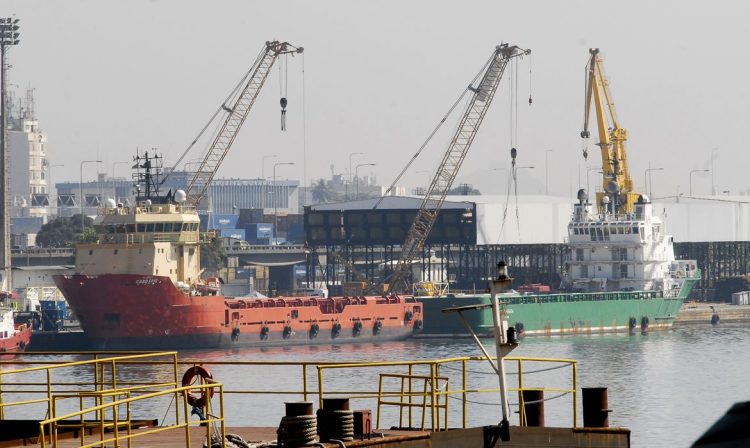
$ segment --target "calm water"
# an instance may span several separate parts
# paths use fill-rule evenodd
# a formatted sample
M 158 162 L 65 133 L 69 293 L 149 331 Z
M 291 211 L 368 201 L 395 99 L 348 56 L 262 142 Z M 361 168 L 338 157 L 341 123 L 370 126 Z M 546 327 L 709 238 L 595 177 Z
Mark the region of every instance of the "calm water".
M 750 326 L 732 326 L 723 324 L 716 327 L 702 326 L 681 327 L 667 332 L 653 332 L 646 335 L 606 335 L 526 338 L 512 356 L 564 358 L 577 359 L 579 387 L 609 387 L 610 425 L 631 428 L 633 447 L 687 447 L 735 402 L 750 400 L 747 372 L 750 368 Z M 180 357 L 208 361 L 240 360 L 261 361 L 387 361 L 413 359 L 433 359 L 481 354 L 471 341 L 467 340 L 423 340 L 384 344 L 230 350 L 226 351 L 184 352 Z M 301 386 L 301 368 L 292 366 L 280 367 L 248 367 L 212 366 L 213 375 L 231 390 L 298 390 Z M 227 395 L 226 407 L 230 425 L 276 426 L 284 411 L 283 400 L 299 400 L 300 396 Z M 381 371 L 330 371 L 324 374 L 324 390 L 352 391 L 377 389 L 377 373 Z M 497 394 L 470 395 L 468 411 L 470 425 L 497 423 L 500 417 Z M 572 422 L 572 403 L 569 395 L 545 402 L 546 421 L 549 426 L 570 426 Z M 569 368 L 524 375 L 527 386 L 541 385 L 569 387 L 571 374 Z M 487 374 L 490 370 L 487 364 L 472 365 L 468 388 L 492 388 L 497 386 L 497 378 Z M 162 419 L 170 405 L 169 399 L 135 410 L 138 416 Z M 125 374 L 130 377 L 170 380 L 160 369 L 139 368 Z M 452 426 L 460 425 L 460 401 L 449 399 L 449 420 Z M 398 415 L 394 408 L 383 410 L 382 427 L 398 424 Z M 450 387 L 460 388 L 460 373 L 447 366 L 440 373 L 449 377 Z M 352 408 L 375 409 L 373 401 L 355 400 Z M 90 372 L 82 370 L 59 380 L 90 376 Z M 315 389 L 315 370 L 309 369 L 308 385 Z M 515 383 L 514 367 L 508 379 Z M 383 369 L 404 374 L 403 369 Z

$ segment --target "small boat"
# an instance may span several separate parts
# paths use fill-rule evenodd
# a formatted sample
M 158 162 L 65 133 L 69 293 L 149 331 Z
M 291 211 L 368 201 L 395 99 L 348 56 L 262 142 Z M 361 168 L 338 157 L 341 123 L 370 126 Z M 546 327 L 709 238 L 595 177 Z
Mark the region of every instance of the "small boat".
M 32 330 L 28 324 L 24 324 L 16 325 L 14 321 L 14 310 L 10 308 L 0 308 L 0 354 L 5 353 L 23 352 L 29 344 Z

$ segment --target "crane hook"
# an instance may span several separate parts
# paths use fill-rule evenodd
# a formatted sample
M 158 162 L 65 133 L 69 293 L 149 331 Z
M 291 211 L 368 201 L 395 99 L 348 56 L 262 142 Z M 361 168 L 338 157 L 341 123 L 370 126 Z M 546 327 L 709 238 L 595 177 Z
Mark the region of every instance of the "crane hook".
M 284 131 L 286 130 L 286 109 L 288 102 L 286 97 L 282 97 L 280 100 L 281 112 L 281 130 Z
M 512 147 L 511 150 L 512 165 L 515 166 L 517 153 L 517 149 L 514 147 Z

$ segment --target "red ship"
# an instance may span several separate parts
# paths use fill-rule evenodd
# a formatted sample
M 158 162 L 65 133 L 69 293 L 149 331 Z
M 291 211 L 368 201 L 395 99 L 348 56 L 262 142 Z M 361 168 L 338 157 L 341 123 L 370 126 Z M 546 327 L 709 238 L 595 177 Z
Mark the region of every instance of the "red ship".
M 23 324 L 16 326 L 14 323 L 14 310 L 7 308 L 0 308 L 0 355 L 7 353 L 15 353 L 24 351 L 29 344 L 32 330 L 30 326 Z
M 422 329 L 423 305 L 410 296 L 385 296 L 327 298 L 309 297 L 247 298 L 221 296 L 215 279 L 201 279 L 199 217 L 194 206 L 186 204 L 185 193 L 180 190 L 162 197 L 150 194 L 150 186 L 144 197 L 136 198 L 136 206 L 127 206 L 108 200 L 94 223 L 98 238 L 96 243 L 78 244 L 76 252 L 76 275 L 56 275 L 54 280 L 77 317 L 84 332 L 97 349 L 176 349 L 245 346 L 320 344 L 382 341 L 406 338 Z M 155 160 L 147 156 L 136 165 L 149 167 L 142 179 L 147 186 L 155 184 L 150 172 Z

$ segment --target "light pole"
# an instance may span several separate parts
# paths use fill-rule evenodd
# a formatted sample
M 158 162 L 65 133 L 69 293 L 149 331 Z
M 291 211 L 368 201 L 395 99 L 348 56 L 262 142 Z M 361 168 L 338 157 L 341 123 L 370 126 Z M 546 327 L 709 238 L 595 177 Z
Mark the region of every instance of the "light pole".
M 355 200 L 358 200 L 359 182 L 358 173 L 358 169 L 363 166 L 374 166 L 377 164 L 373 163 L 363 163 L 365 164 L 360 164 L 356 165 L 355 171 L 355 175 L 354 179 L 356 179 L 356 189 Z
M 119 162 L 114 162 L 112 165 L 112 180 L 113 194 L 113 198 L 115 202 L 116 205 L 117 203 L 117 197 L 115 179 L 115 167 L 118 165 L 132 163 L 128 161 L 121 161 Z
M 9 191 L 10 187 L 7 145 L 7 114 L 8 108 L 6 102 L 7 95 L 6 90 L 6 71 L 7 67 L 6 60 L 6 53 L 10 47 L 19 44 L 18 19 L 9 17 L 0 19 L 0 117 L 0 203 L 0 228 L 3 240 L 0 244 L 2 251 L 1 258 L 3 274 L 0 287 L 4 291 L 12 291 L 11 253 Z
M 712 187 L 711 189 L 712 195 L 716 195 L 715 187 L 715 183 L 714 179 L 715 179 L 714 173 L 715 173 L 714 165 L 715 155 L 714 155 L 718 150 L 718 148 L 713 148 L 711 151 L 711 179 Z
M 268 183 L 264 173 L 265 161 L 268 158 L 275 158 L 279 156 L 275 154 L 268 155 L 262 155 L 262 173 L 261 177 L 263 180 L 263 184 L 264 188 L 263 189 L 262 202 L 261 206 L 264 210 L 266 208 L 267 204 L 268 188 L 267 190 Z
M 294 165 L 294 162 L 278 162 L 273 165 L 273 184 L 274 200 L 273 198 L 274 206 L 274 227 L 273 231 L 274 237 L 274 243 L 276 243 L 278 222 L 277 217 L 277 208 L 279 200 L 279 196 L 276 185 L 276 170 L 277 166 L 282 165 Z
M 692 177 L 694 173 L 699 172 L 708 172 L 711 170 L 705 169 L 701 170 L 691 170 L 689 174 L 689 188 L 690 196 L 694 195 L 693 194 L 692 187 Z M 713 184 L 712 186 L 712 192 L 713 190 Z
M 345 184 L 345 199 L 349 201 L 348 192 L 348 185 L 352 183 L 353 183 L 352 170 L 352 160 L 353 156 L 358 155 L 362 155 L 365 153 L 363 152 L 352 152 L 354 153 L 349 153 L 349 164 L 348 168 L 349 180 L 349 184 Z
M 549 195 L 548 183 L 549 161 L 549 154 L 554 151 L 551 150 L 551 149 L 547 149 L 545 153 L 545 195 Z
M 84 200 L 83 195 L 83 168 L 84 164 L 89 163 L 101 163 L 101 160 L 86 160 L 80 162 L 80 181 L 79 188 L 80 186 L 79 206 L 81 218 L 81 235 L 83 236 L 85 229 L 85 223 L 83 207 Z
M 648 193 L 649 199 L 653 198 L 652 191 L 651 171 L 663 171 L 664 169 L 663 167 L 651 168 L 649 166 L 649 168 L 645 170 L 644 176 L 647 180 L 647 184 L 646 189 Z

